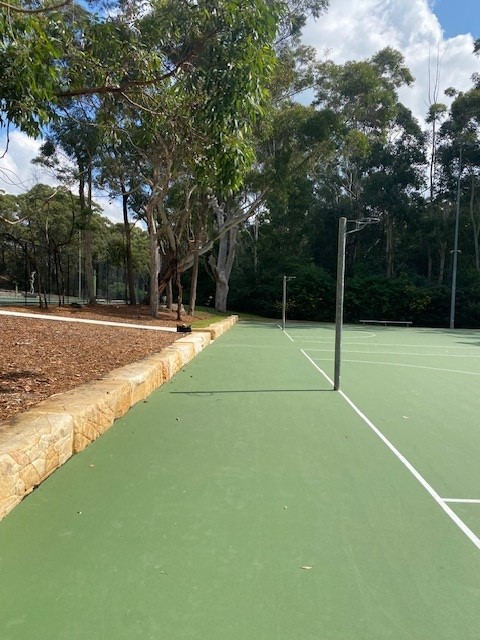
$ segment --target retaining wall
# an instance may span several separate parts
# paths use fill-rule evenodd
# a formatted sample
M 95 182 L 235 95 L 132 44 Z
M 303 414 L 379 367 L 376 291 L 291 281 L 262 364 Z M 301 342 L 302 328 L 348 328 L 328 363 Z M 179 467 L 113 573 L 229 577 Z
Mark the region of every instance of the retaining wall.
M 237 316 L 232 316 L 201 330 L 195 330 L 161 351 L 135 363 L 116 369 L 100 379 L 80 386 L 70 391 L 54 395 L 23 413 L 4 422 L 0 427 L 0 521 L 30 492 L 73 455 L 81 451 L 112 426 L 115 420 L 124 415 L 136 403 L 143 400 L 163 383 L 170 379 L 202 350 L 232 326 L 238 320 Z

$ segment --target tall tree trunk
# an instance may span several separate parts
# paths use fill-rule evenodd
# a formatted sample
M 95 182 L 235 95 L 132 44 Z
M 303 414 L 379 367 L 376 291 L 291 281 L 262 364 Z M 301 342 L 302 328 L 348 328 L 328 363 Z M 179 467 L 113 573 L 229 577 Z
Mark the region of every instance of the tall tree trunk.
M 172 309 L 173 301 L 173 289 L 172 282 L 170 279 L 165 289 L 166 299 L 166 305 L 167 309 L 171 310 Z
M 62 264 L 60 252 L 56 249 L 54 260 L 55 258 L 56 272 L 57 290 L 59 302 L 59 306 L 65 306 L 65 281 Z
M 433 259 L 431 245 L 429 242 L 427 250 L 427 279 L 430 283 L 432 281 L 433 269 Z
M 149 255 L 150 277 L 150 315 L 155 318 L 158 318 L 158 299 L 159 295 L 158 282 L 159 260 L 157 234 L 157 225 L 155 217 L 155 205 L 152 200 L 146 207 L 146 213 L 149 242 Z
M 255 217 L 254 226 L 254 271 L 255 279 L 257 278 L 258 266 L 258 245 L 259 229 L 258 216 Z
M 386 277 L 392 277 L 394 273 L 394 250 L 393 235 L 394 237 L 393 228 L 393 216 L 387 212 L 386 217 Z
M 177 269 L 176 274 L 176 283 L 178 295 L 177 298 L 177 320 L 180 321 L 181 319 L 181 314 L 183 302 L 183 287 L 181 281 L 181 274 Z
M 447 241 L 442 241 L 439 245 L 439 264 L 438 285 L 443 283 L 445 273 L 446 257 Z
M 227 312 L 227 305 L 229 289 L 229 283 L 227 279 L 224 274 L 218 274 L 216 281 L 215 304 L 215 309 L 222 312 Z
M 96 304 L 96 297 L 94 289 L 93 253 L 93 242 L 92 219 L 92 183 L 93 179 L 92 172 L 92 167 L 90 163 L 87 172 L 87 200 L 85 214 L 86 212 L 86 225 L 84 237 L 85 239 L 85 268 L 86 296 L 89 304 Z
M 229 290 L 229 281 L 234 262 L 236 247 L 236 243 L 238 227 L 234 227 L 220 238 L 218 254 L 216 261 L 213 256 L 210 256 L 209 263 L 212 269 L 215 279 L 216 284 L 215 301 L 215 309 L 223 312 L 227 312 L 227 302 Z
M 202 221 L 198 220 L 195 227 L 194 246 L 194 252 L 192 270 L 190 294 L 189 304 L 189 308 L 188 312 L 190 316 L 193 316 L 195 312 L 196 299 L 197 295 L 198 275 L 199 269 L 199 251 L 202 232 Z
M 479 231 L 477 222 L 475 218 L 474 206 L 475 200 L 475 177 L 472 172 L 471 179 L 471 189 L 470 196 L 469 209 L 470 217 L 472 225 L 473 239 L 475 255 L 475 262 L 476 270 L 480 272 L 480 264 L 479 241 Z
M 191 284 L 189 304 L 188 315 L 193 316 L 195 312 L 195 309 L 197 293 L 198 276 L 199 266 L 198 243 L 196 249 L 194 256 L 194 260 L 192 268 Z
M 137 305 L 137 300 L 132 263 L 131 229 L 128 217 L 128 195 L 125 191 L 124 185 L 122 183 L 122 198 L 123 218 L 125 237 L 125 247 L 126 269 L 127 279 L 128 295 L 129 305 Z

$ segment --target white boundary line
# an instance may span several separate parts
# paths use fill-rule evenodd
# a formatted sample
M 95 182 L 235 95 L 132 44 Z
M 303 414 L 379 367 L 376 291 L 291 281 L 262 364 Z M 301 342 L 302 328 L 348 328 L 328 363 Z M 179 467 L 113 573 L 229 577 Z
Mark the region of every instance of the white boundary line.
M 83 323 L 110 326 L 130 328 L 151 330 L 169 332 L 177 332 L 176 328 L 160 326 L 135 324 L 123 323 L 119 322 L 103 321 L 94 320 L 82 318 L 74 318 L 59 316 L 53 316 L 42 314 L 15 312 L 0 311 L 0 315 L 20 317 L 25 317 L 37 319 L 43 319 L 57 321 Z
M 349 344 L 353 344 L 352 341 L 356 341 L 362 338 L 368 338 L 368 339 L 376 337 L 376 334 L 372 332 L 369 332 L 362 335 L 354 336 L 351 335 L 349 336 L 345 334 L 349 331 L 344 329 L 343 334 L 347 341 L 350 341 Z M 303 336 L 296 335 L 295 337 L 303 342 L 324 343 L 330 343 L 332 339 L 326 338 L 319 338 L 315 340 L 305 340 Z M 364 344 L 362 341 L 358 344 Z M 343 344 L 343 338 L 342 341 Z
M 361 411 L 343 391 L 339 390 L 337 391 L 357 414 L 410 472 L 451 519 L 457 526 L 470 540 L 480 551 L 480 540 L 466 524 L 461 520 L 432 487 L 405 457 Z M 323 370 L 301 349 L 302 353 L 309 361 L 326 379 L 333 386 L 333 382 Z
M 443 498 L 444 501 L 448 503 L 457 503 L 476 504 L 480 504 L 480 499 L 467 499 L 447 498 Z
M 346 353 L 350 354 L 379 355 L 395 355 L 409 357 L 415 356 L 422 357 L 461 358 L 474 358 L 479 359 L 480 355 L 460 354 L 455 354 L 423 353 L 396 352 L 380 351 L 369 351 L 355 350 L 348 348 L 343 350 Z M 309 348 L 310 351 L 330 353 L 334 353 L 334 349 L 313 348 Z
M 435 367 L 429 367 L 420 365 L 416 365 L 403 363 L 394 363 L 390 362 L 378 361 L 359 360 L 357 359 L 353 360 L 342 358 L 342 362 L 345 362 L 357 364 L 368 364 L 389 366 L 396 367 L 404 367 L 428 370 L 444 372 L 463 374 L 468 375 L 480 376 L 480 372 L 474 372 L 466 371 Z M 331 361 L 331 359 L 321 357 L 316 360 L 327 361 Z M 310 351 L 314 351 L 311 348 Z
M 293 342 L 295 342 L 294 339 L 290 336 L 286 330 L 284 330 L 283 333 Z M 281 328 L 279 324 L 278 326 Z

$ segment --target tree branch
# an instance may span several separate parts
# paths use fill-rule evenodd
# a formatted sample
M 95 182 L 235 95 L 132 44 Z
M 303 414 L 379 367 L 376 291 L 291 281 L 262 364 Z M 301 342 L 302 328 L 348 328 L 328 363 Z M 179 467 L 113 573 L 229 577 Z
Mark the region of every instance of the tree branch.
M 58 92 L 54 93 L 57 98 L 66 98 L 86 95 L 105 94 L 110 93 L 117 94 L 115 93 L 125 94 L 130 90 L 150 86 L 161 82 L 174 76 L 184 63 L 183 62 L 170 71 L 165 73 L 157 78 L 141 81 L 132 81 L 120 84 L 121 85 L 105 85 L 94 87 L 85 87 Z
M 37 9 L 28 9 L 9 4 L 0 0 L 0 7 L 7 9 L 13 12 L 25 14 L 37 14 L 50 12 L 59 10 L 72 3 L 72 0 L 65 0 L 59 4 L 46 7 L 42 7 Z

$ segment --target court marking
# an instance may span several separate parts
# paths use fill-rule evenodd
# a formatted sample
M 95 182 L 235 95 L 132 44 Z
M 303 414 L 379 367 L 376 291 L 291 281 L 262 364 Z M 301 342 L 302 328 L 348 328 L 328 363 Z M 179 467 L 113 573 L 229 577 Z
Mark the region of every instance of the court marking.
M 453 498 L 443 498 L 444 502 L 449 503 L 457 503 L 476 504 L 480 504 L 480 499 L 473 499 Z
M 407 459 L 369 419 L 342 390 L 336 391 L 387 447 L 408 470 L 456 525 L 480 551 L 480 539 L 455 513 L 411 463 Z M 322 374 L 327 381 L 333 386 L 333 382 L 329 377 L 308 355 L 302 348 L 301 352 L 314 367 L 318 371 Z
M 294 341 L 294 339 L 288 334 L 286 330 L 283 330 L 281 326 L 282 325 L 276 325 L 281 329 L 282 329 L 285 334 L 293 343 Z
M 474 349 L 478 349 L 478 345 L 474 344 L 470 345 L 464 345 L 448 346 L 435 344 L 433 345 L 426 345 L 410 344 L 406 343 L 402 344 L 382 343 L 376 343 L 373 347 L 381 347 L 408 348 L 412 347 L 417 348 L 419 347 L 427 349 L 445 349 L 449 350 Z M 342 344 L 355 344 L 355 340 L 364 337 L 372 338 L 378 335 L 369 331 L 362 335 L 353 337 L 353 336 L 348 337 L 348 332 L 355 332 L 355 330 L 343 329 L 343 335 Z M 293 334 L 293 338 L 303 343 L 332 343 L 332 338 L 304 339 L 303 336 Z M 364 346 L 361 341 L 359 345 Z M 277 325 L 278 326 L 281 330 L 281 325 Z
M 295 338 L 304 342 L 315 342 L 313 343 L 322 342 L 331 342 L 332 338 L 321 338 L 314 340 L 306 340 L 301 336 L 294 335 Z M 356 336 L 354 337 L 350 335 L 350 340 L 356 340 L 360 338 L 372 338 L 376 337 L 376 334 L 371 332 L 364 332 L 366 333 L 360 336 Z M 348 340 L 349 337 L 344 335 L 347 333 L 344 329 L 343 333 L 343 337 Z M 279 324 L 279 328 L 281 328 L 280 326 Z
M 360 351 L 349 349 L 344 349 L 343 351 L 350 354 L 386 355 L 393 355 L 413 357 L 413 356 L 424 357 L 461 358 L 474 358 L 479 359 L 480 355 L 458 354 L 454 354 L 422 353 L 397 352 L 381 351 Z M 308 347 L 310 352 L 317 352 L 334 353 L 334 349 L 322 349 L 312 348 Z
M 454 370 L 445 368 L 431 367 L 426 366 L 409 364 L 405 363 L 395 363 L 379 361 L 355 360 L 346 359 L 342 358 L 342 362 L 355 363 L 365 364 L 382 365 L 396 367 L 405 367 L 421 369 L 444 372 L 455 373 L 469 375 L 480 376 L 480 372 L 473 372 L 458 370 Z M 317 358 L 317 360 L 328 361 L 330 362 L 330 359 L 324 358 Z

